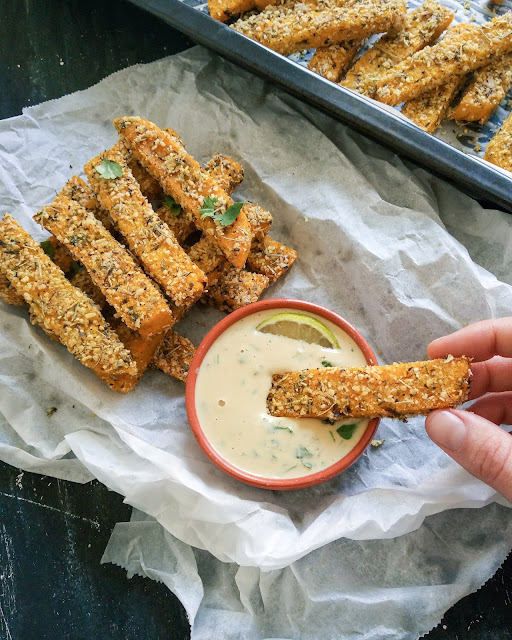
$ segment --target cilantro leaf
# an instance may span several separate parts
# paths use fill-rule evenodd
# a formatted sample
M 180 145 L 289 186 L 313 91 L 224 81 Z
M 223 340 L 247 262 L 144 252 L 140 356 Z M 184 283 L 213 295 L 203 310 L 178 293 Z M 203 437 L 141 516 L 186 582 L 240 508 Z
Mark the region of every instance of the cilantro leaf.
M 337 428 L 337 432 L 342 439 L 348 440 L 352 437 L 359 423 L 351 423 L 349 424 L 344 424 Z
M 217 197 L 210 196 L 206 196 L 203 201 L 203 205 L 200 209 L 201 218 L 211 217 L 215 217 L 215 206 L 218 201 Z
M 48 255 L 52 260 L 55 252 L 52 244 L 49 240 L 45 240 L 47 241 L 43 241 L 39 244 L 47 256 Z
M 332 367 L 333 365 L 329 361 L 325 360 L 324 360 L 321 362 L 322 366 L 327 367 Z
M 94 168 L 99 174 L 101 178 L 106 179 L 113 179 L 117 178 L 122 177 L 123 173 L 123 169 L 121 165 L 114 161 L 104 158 L 100 164 Z
M 181 208 L 179 204 L 172 197 L 168 195 L 166 195 L 165 199 L 165 203 L 170 210 L 172 214 L 175 218 L 179 216 L 181 212 Z

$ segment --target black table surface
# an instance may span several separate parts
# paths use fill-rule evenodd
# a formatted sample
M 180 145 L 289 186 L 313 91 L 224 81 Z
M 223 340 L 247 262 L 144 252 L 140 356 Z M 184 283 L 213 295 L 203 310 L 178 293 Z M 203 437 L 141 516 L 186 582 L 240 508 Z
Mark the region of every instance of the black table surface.
M 139 640 L 187 640 L 190 636 L 189 625 L 181 604 L 162 584 L 138 577 L 128 580 L 124 571 L 112 565 L 100 565 L 100 559 L 116 522 L 129 520 L 131 510 L 120 497 L 97 482 L 81 485 L 21 471 L 0 462 L 0 640 Z M 190 47 L 193 43 L 160 21 L 123 0 L 96 1 L 92 0 L 0 0 L 0 119 L 18 115 L 22 108 L 90 86 L 111 73 L 135 63 L 149 62 Z M 512 554 L 493 578 L 479 591 L 466 597 L 449 610 L 440 624 L 425 637 L 431 640 L 479 639 L 512 640 Z

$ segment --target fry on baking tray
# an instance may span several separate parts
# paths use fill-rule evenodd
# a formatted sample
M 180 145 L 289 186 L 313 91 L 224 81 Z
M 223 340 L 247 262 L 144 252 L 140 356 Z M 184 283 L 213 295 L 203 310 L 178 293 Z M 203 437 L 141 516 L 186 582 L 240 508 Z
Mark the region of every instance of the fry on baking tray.
M 230 262 L 237 268 L 242 268 L 249 252 L 252 236 L 243 206 L 232 223 L 224 226 L 216 221 L 235 205 L 232 200 L 200 166 L 173 137 L 150 122 L 136 117 L 124 117 L 115 119 L 114 123 L 122 140 L 131 150 L 134 156 L 148 172 L 158 179 L 165 193 L 173 198 L 193 218 L 195 225 L 216 243 Z M 207 215 L 208 209 L 212 209 L 213 215 Z
M 484 155 L 484 159 L 508 171 L 512 171 L 512 113 L 506 119 L 497 133 L 496 133 L 488 144 Z
M 261 10 L 267 6 L 273 4 L 277 4 L 280 0 L 208 0 L 208 4 L 209 12 L 212 18 L 224 22 L 234 17 L 253 9 L 257 9 Z
M 508 91 L 512 83 L 512 53 L 508 53 L 495 59 L 488 65 L 477 70 L 469 85 L 464 91 L 460 100 L 451 113 L 451 119 L 465 121 L 478 121 L 481 125 L 486 122 L 503 99 Z
M 388 31 L 406 10 L 405 0 L 349 0 L 342 5 L 326 0 L 318 0 L 310 10 L 305 10 L 305 3 L 293 0 L 287 0 L 277 6 L 268 6 L 259 14 L 241 18 L 231 27 L 244 35 L 284 55 L 288 55 L 305 49 L 320 47 L 356 39 L 361 39 L 373 34 Z
M 448 113 L 449 108 L 455 97 L 461 84 L 461 78 L 455 76 L 445 84 L 419 96 L 411 101 L 405 103 L 401 111 L 403 115 L 407 117 L 418 126 L 428 133 L 433 133 L 440 125 L 442 121 Z
M 272 386 L 267 399 L 267 407 L 271 415 L 286 417 L 313 417 L 331 420 L 347 417 L 360 418 L 372 418 L 381 417 L 404 418 L 425 414 L 434 409 L 454 407 L 466 401 L 469 393 L 470 375 L 470 359 L 463 357 L 457 358 L 450 357 L 444 359 L 379 366 L 312 369 L 273 375 Z
M 447 28 L 453 19 L 453 13 L 448 9 L 434 0 L 426 0 L 421 6 L 403 15 L 401 19 L 392 30 L 383 36 L 365 53 L 361 57 L 349 71 L 346 77 L 340 84 L 373 98 L 379 81 L 384 74 L 394 67 L 397 63 L 435 41 Z
M 90 368 L 114 390 L 124 391 L 127 383 L 137 374 L 136 364 L 117 336 L 110 328 L 99 310 L 82 291 L 71 285 L 62 272 L 45 253 L 39 244 L 26 233 L 10 215 L 6 214 L 0 224 L 0 267 L 17 291 L 25 300 L 29 306 L 32 319 L 46 331 L 54 334 L 63 345 L 86 366 Z
M 134 253 L 138 257 L 144 268 L 163 288 L 166 293 L 177 306 L 187 306 L 196 301 L 202 294 L 205 281 L 204 275 L 191 261 L 181 247 L 167 225 L 162 221 L 142 194 L 120 151 L 115 147 L 103 153 L 86 164 L 85 170 L 91 185 L 103 207 L 108 210 L 110 216 Z M 106 162 L 116 164 L 121 168 L 119 176 L 109 179 L 103 178 L 97 170 Z
M 34 216 L 35 220 L 57 237 L 60 242 L 72 251 L 73 257 L 85 266 L 95 284 L 99 287 L 109 303 L 116 309 L 127 326 L 145 336 L 160 333 L 174 324 L 174 318 L 162 295 L 152 282 L 136 264 L 124 247 L 118 243 L 96 218 L 77 203 L 59 195 L 52 205 L 45 207 Z
M 462 76 L 486 64 L 492 56 L 512 51 L 512 12 L 509 11 L 501 16 L 495 18 L 483 25 L 465 24 L 458 25 L 449 30 L 444 38 L 436 44 L 425 48 L 399 63 L 380 80 L 376 93 L 376 98 L 386 104 L 394 106 L 414 98 L 445 83 L 454 76 Z M 448 37 L 452 30 L 457 29 L 457 37 Z
M 363 45 L 364 40 L 358 39 L 317 48 L 314 54 L 308 64 L 308 69 L 333 82 L 339 82 L 352 63 L 356 55 Z

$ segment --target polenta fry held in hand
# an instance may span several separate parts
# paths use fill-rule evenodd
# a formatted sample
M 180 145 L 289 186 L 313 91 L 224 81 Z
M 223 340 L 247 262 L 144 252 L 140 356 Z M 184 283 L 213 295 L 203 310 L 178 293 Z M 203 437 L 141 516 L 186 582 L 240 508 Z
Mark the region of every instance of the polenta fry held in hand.
M 98 309 L 83 292 L 72 286 L 61 271 L 44 252 L 40 245 L 25 232 L 12 217 L 6 214 L 0 224 L 0 268 L 29 306 L 32 319 L 46 331 L 54 334 L 65 347 L 86 366 L 90 368 L 114 390 L 125 391 L 127 382 L 137 373 L 137 366 L 116 335 L 110 328 Z
M 166 374 L 185 383 L 189 369 L 192 359 L 196 351 L 196 347 L 186 338 L 180 335 L 175 331 L 171 330 L 165 336 L 153 359 L 151 364 L 162 371 Z
M 267 399 L 267 407 L 271 415 L 287 417 L 311 417 L 334 420 L 345 417 L 360 418 L 392 417 L 399 418 L 425 414 L 434 409 L 456 407 L 467 400 L 470 381 L 470 360 L 464 357 L 456 358 L 450 357 L 445 360 L 440 359 L 420 362 L 400 363 L 384 366 L 372 366 L 349 368 L 335 368 L 313 369 L 274 375 L 272 379 L 272 386 Z
M 173 198 L 192 218 L 196 226 L 216 243 L 230 262 L 239 270 L 244 265 L 248 255 L 252 238 L 250 228 L 243 206 L 232 223 L 224 226 L 206 214 L 205 208 L 207 203 L 213 204 L 216 216 L 221 216 L 234 204 L 231 198 L 200 166 L 173 137 L 150 122 L 136 117 L 117 118 L 114 123 L 122 141 L 129 147 L 135 157 L 149 173 L 158 179 L 165 193 Z
M 314 54 L 308 64 L 308 69 L 333 82 L 339 82 L 352 63 L 357 53 L 363 45 L 363 40 L 359 39 L 317 48 Z
M 477 70 L 474 75 L 469 85 L 464 91 L 460 100 L 451 113 L 451 119 L 462 121 L 478 121 L 481 125 L 487 121 L 503 99 L 508 91 L 512 83 L 512 52 L 496 58 L 488 65 Z
M 384 74 L 394 67 L 397 63 L 435 41 L 449 25 L 453 18 L 453 13 L 434 0 L 427 0 L 422 5 L 402 16 L 401 22 L 397 24 L 393 30 L 381 37 L 355 64 L 340 84 L 370 97 L 374 96 L 379 81 Z
M 493 137 L 487 146 L 484 156 L 484 159 L 495 165 L 512 172 L 512 114 L 508 116 L 499 130 Z
M 139 259 L 147 273 L 160 284 L 166 293 L 177 306 L 188 306 L 198 299 L 203 291 L 205 280 L 204 274 L 193 264 L 181 247 L 167 225 L 162 221 L 142 194 L 121 153 L 114 148 L 103 153 L 86 164 L 85 170 L 91 185 L 103 207 L 108 210 L 110 216 L 127 242 L 130 248 Z M 103 178 L 97 170 L 106 162 L 115 164 L 120 167 L 119 176 L 109 179 Z
M 58 197 L 52 205 L 43 208 L 33 219 L 55 234 L 59 241 L 72 251 L 75 259 L 84 265 L 96 285 L 101 289 L 107 300 L 116 310 L 127 325 L 144 336 L 162 332 L 174 324 L 174 319 L 162 295 L 127 252 L 111 235 L 96 218 L 77 203 L 65 197 Z
M 456 76 L 443 85 L 424 94 L 406 103 L 403 107 L 401 112 L 420 128 L 429 133 L 433 133 L 438 128 L 448 112 L 450 105 L 453 101 L 458 91 L 461 84 L 461 78 Z
M 321 47 L 351 40 L 362 39 L 373 34 L 388 31 L 406 9 L 405 0 L 349 0 L 342 5 L 326 0 L 320 0 L 307 11 L 303 2 L 292 0 L 288 0 L 276 6 L 269 6 L 260 13 L 239 19 L 231 28 L 285 56 L 305 49 Z
M 399 63 L 380 80 L 375 96 L 377 100 L 392 106 L 411 100 L 426 92 L 434 89 L 444 84 L 454 76 L 462 76 L 486 64 L 492 56 L 512 51 L 512 12 L 510 11 L 480 26 L 469 24 L 458 25 L 449 30 L 444 38 L 438 43 L 425 48 Z M 451 37 L 451 32 L 455 32 L 457 37 Z

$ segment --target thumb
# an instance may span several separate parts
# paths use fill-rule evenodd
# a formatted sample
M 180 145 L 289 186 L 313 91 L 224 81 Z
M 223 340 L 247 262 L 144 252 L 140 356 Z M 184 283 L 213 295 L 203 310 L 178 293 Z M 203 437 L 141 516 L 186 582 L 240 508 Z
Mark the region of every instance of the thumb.
M 480 416 L 467 411 L 459 410 L 439 410 L 428 414 L 425 425 L 429 437 L 451 457 L 470 473 L 495 489 L 512 503 L 512 435 Z

